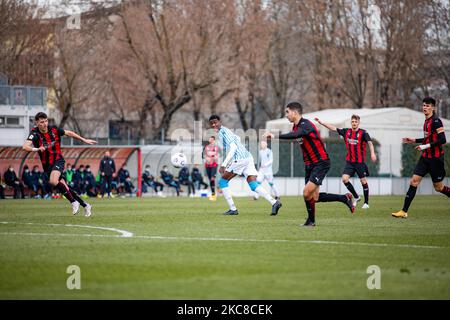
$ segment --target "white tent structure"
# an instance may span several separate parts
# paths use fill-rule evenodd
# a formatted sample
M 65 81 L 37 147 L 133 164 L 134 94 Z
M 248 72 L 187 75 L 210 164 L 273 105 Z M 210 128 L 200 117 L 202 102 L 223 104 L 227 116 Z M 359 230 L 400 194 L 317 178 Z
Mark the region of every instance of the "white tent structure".
M 354 114 L 360 115 L 361 119 L 360 127 L 368 131 L 369 135 L 380 143 L 378 158 L 380 162 L 380 174 L 391 174 L 395 176 L 400 176 L 401 170 L 401 160 L 402 138 L 406 137 L 419 138 L 423 137 L 423 128 L 424 117 L 423 113 L 406 108 L 386 108 L 370 109 L 365 108 L 361 109 L 328 109 L 304 114 L 303 117 L 312 121 L 316 124 L 323 138 L 330 137 L 330 131 L 313 120 L 317 116 L 321 121 L 329 123 L 339 128 L 351 128 L 351 116 Z M 266 122 L 266 129 L 279 130 L 282 132 L 287 132 L 291 130 L 292 124 L 285 118 Z M 442 119 L 446 134 L 447 139 L 450 143 L 450 120 Z

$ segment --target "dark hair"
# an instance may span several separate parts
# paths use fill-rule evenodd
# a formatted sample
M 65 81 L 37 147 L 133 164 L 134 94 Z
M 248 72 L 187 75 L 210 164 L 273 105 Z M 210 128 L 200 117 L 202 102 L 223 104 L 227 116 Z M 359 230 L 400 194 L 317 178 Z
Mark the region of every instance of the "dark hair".
M 86 165 L 85 169 L 86 167 L 86 169 L 91 167 L 89 166 L 91 165 Z
M 289 102 L 286 106 L 286 108 L 291 109 L 289 110 L 294 110 L 301 114 L 303 113 L 303 109 L 302 105 L 298 102 L 294 101 L 293 102 Z
M 38 112 L 35 116 L 35 121 L 38 121 L 40 119 L 46 119 L 48 118 L 46 113 L 42 112 Z
M 210 136 L 211 139 L 212 137 L 215 141 L 215 136 Z
M 436 100 L 434 98 L 430 97 L 425 97 L 422 102 L 428 104 L 432 104 L 434 107 L 436 104 Z
M 219 120 L 220 122 L 220 117 L 217 115 L 212 115 L 209 117 L 209 121 L 215 120 Z
M 351 117 L 351 119 L 355 119 L 359 121 L 360 120 L 360 116 L 359 116 L 355 114 L 354 113 Z
M 79 168 L 84 168 L 84 165 L 81 164 L 80 166 L 79 164 Z

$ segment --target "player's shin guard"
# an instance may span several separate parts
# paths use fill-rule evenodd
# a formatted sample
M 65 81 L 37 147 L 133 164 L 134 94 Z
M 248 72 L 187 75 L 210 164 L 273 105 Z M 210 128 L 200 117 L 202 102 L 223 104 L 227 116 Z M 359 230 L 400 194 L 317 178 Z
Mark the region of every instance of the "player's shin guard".
M 353 197 L 358 198 L 358 195 L 355 190 L 352 184 L 350 183 L 352 182 L 346 182 L 348 183 L 344 183 L 344 184 L 349 191 L 350 191 L 353 196 Z
M 222 178 L 219 182 L 219 185 L 226 200 L 230 208 L 230 210 L 237 210 L 231 195 L 231 191 L 228 184 L 228 180 Z
M 448 197 L 450 197 L 450 188 L 446 186 L 444 186 L 442 190 L 439 192 L 447 196 Z
M 368 204 L 369 202 L 369 187 L 367 183 L 366 184 L 362 184 L 364 196 L 365 201 L 364 203 Z
M 319 192 L 319 197 L 317 201 L 318 202 L 341 202 L 346 203 L 347 201 L 347 197 L 344 195 L 334 194 L 322 192 L 320 194 Z
M 308 220 L 312 221 L 310 222 L 315 222 L 315 201 L 314 199 L 308 200 L 305 199 L 305 202 L 308 214 Z
M 271 205 L 275 204 L 276 200 L 257 182 L 255 181 L 251 181 L 250 180 L 249 185 L 252 191 L 256 192 L 259 195 L 263 197 L 268 201 L 272 204 Z
M 69 190 L 72 196 L 75 200 L 79 202 L 82 207 L 86 207 L 87 205 L 85 201 L 81 198 L 79 196 L 74 190 L 69 187 Z
M 61 193 L 61 194 L 65 196 L 67 200 L 68 200 L 72 203 L 76 201 L 75 200 L 72 195 L 68 187 L 65 185 L 60 181 L 56 186 L 57 188 Z
M 408 212 L 409 207 L 411 203 L 415 196 L 417 189 L 418 188 L 411 185 L 410 186 L 405 197 L 403 209 L 401 209 L 405 212 Z

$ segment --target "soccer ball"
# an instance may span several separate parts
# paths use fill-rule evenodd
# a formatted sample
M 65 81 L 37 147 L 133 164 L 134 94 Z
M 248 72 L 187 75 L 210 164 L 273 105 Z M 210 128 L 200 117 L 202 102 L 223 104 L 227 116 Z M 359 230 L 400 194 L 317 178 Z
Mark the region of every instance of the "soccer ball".
M 174 153 L 171 157 L 171 162 L 174 167 L 179 168 L 183 167 L 185 166 L 187 162 L 187 158 L 185 154 L 178 152 L 176 153 Z

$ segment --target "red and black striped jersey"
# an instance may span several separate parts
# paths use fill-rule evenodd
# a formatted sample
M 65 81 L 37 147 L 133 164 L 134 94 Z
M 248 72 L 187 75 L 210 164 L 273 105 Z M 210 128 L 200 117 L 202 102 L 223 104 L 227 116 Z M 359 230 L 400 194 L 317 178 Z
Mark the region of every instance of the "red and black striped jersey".
M 44 146 L 46 151 L 42 152 L 39 152 L 40 160 L 41 158 L 42 165 L 53 165 L 56 160 L 63 159 L 61 151 L 61 137 L 65 134 L 64 130 L 55 126 L 49 126 L 47 132 L 43 133 L 36 127 L 32 129 L 27 140 L 32 141 L 34 147 L 38 148 Z
M 218 161 L 219 149 L 218 145 L 214 144 L 209 144 L 205 146 L 203 155 L 205 159 L 205 166 L 206 168 L 217 167 L 218 165 Z
M 324 144 L 321 139 L 319 132 L 317 128 L 312 122 L 307 119 L 301 118 L 297 125 L 293 125 L 292 132 L 285 134 L 280 135 L 278 139 L 297 139 L 302 151 L 303 155 L 304 162 L 306 166 L 313 164 L 323 161 L 329 160 L 329 157 L 326 151 Z
M 443 124 L 440 118 L 434 113 L 433 116 L 425 120 L 423 127 L 424 137 L 421 144 L 426 144 L 431 143 L 438 141 L 438 135 L 444 132 Z M 444 151 L 442 145 L 443 144 L 438 143 L 431 147 L 422 151 L 422 157 L 429 158 L 438 158 L 444 155 Z
M 346 161 L 356 163 L 362 163 L 366 161 L 366 150 L 367 142 L 371 141 L 370 137 L 366 130 L 362 129 L 358 129 L 355 131 L 350 128 L 337 128 L 338 134 L 344 138 L 346 144 L 347 152 Z

